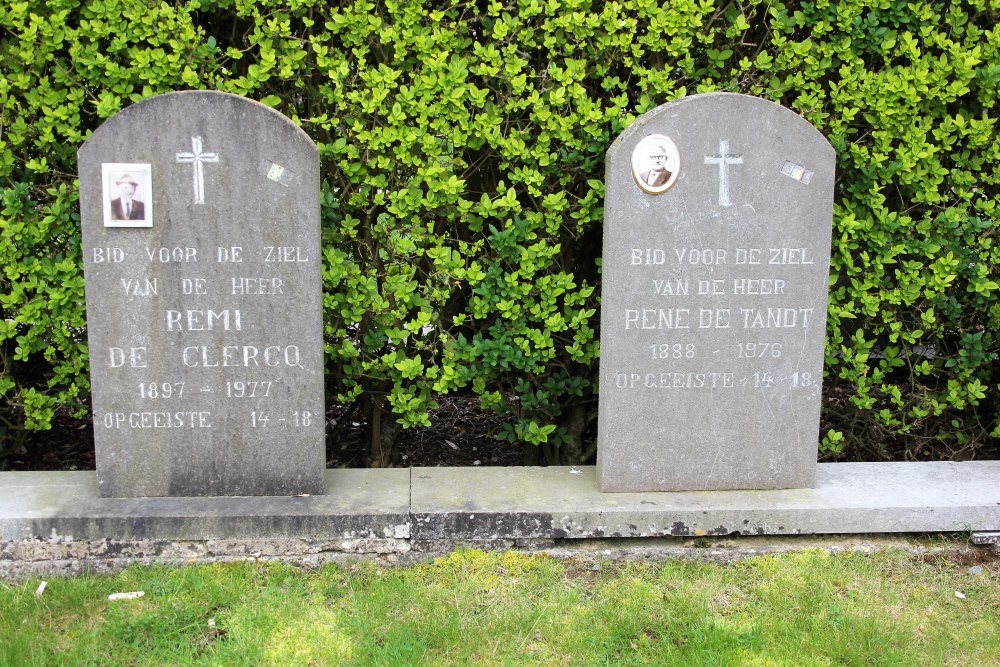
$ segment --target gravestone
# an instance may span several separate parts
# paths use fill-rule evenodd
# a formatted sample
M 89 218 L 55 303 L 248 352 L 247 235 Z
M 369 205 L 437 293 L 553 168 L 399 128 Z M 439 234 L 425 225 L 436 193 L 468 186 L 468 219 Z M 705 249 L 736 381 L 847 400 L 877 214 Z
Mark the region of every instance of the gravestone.
M 816 129 L 792 111 L 765 100 L 738 94 L 712 93 L 682 99 L 650 111 L 624 131 L 607 153 L 602 291 L 598 476 L 601 491 L 652 491 L 795 488 L 812 486 L 815 478 L 827 300 L 835 157 L 832 147 Z
M 101 497 L 322 494 L 325 463 L 318 152 L 311 139 L 286 117 L 256 102 L 220 92 L 197 91 L 166 94 L 130 106 L 100 126 L 78 151 L 80 197 L 97 472 Z

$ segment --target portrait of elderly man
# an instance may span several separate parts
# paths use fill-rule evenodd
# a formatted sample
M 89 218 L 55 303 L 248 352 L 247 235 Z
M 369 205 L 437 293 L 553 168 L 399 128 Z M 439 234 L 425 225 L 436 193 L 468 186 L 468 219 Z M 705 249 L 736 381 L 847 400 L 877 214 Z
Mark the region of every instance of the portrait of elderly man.
M 140 184 L 130 173 L 122 173 L 114 182 L 118 190 L 119 196 L 111 201 L 111 215 L 113 220 L 145 220 L 144 202 L 135 197 Z
M 677 181 L 680 158 L 676 144 L 667 136 L 660 134 L 652 134 L 643 138 L 635 147 L 632 154 L 632 176 L 639 188 L 647 193 L 656 195 L 661 194 L 670 188 Z
M 649 157 L 650 168 L 646 171 L 640 174 L 641 180 L 647 185 L 654 188 L 664 186 L 669 180 L 673 173 L 666 168 L 668 155 L 666 146 L 661 142 L 656 142 L 652 147 Z

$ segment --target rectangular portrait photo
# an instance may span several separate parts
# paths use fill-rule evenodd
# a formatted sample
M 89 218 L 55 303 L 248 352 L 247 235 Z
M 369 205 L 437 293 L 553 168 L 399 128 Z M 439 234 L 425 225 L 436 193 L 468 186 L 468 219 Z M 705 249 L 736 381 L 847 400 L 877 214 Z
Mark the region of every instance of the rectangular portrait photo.
M 140 163 L 102 163 L 104 227 L 115 227 L 146 228 L 152 227 L 152 204 L 151 165 Z

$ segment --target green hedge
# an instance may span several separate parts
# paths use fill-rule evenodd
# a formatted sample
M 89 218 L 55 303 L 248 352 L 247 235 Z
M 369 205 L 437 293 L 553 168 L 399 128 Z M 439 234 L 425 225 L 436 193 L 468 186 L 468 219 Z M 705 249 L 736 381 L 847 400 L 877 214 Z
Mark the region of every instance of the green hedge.
M 322 196 L 328 389 L 332 402 L 362 402 L 371 424 L 371 465 L 387 464 L 396 428 L 426 426 L 437 395 L 472 390 L 488 408 L 510 413 L 503 439 L 542 445 L 552 460 L 575 461 L 586 455 L 583 435 L 594 421 L 604 154 L 613 139 L 643 112 L 687 94 L 724 89 L 758 95 L 791 107 L 820 129 L 838 150 L 838 166 L 824 406 L 824 453 L 857 458 L 971 457 L 995 450 L 998 433 L 997 333 L 1000 326 L 997 100 L 1000 81 L 1000 2 L 873 0 L 771 2 L 520 0 L 469 3 L 200 0 L 177 2 L 27 0 L 0 5 L 0 190 L 3 199 L 0 250 L 0 423 L 8 435 L 48 426 L 56 411 L 86 415 L 89 388 L 74 151 L 95 127 L 125 106 L 149 96 L 179 89 L 217 89 L 257 99 L 294 119 L 319 143 L 324 176 Z

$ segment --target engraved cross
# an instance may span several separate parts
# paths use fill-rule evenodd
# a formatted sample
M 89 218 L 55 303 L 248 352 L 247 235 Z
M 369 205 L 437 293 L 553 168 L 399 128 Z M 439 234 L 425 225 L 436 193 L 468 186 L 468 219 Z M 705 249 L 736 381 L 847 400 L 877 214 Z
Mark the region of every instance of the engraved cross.
M 729 147 L 727 140 L 720 140 L 719 147 L 719 154 L 714 156 L 704 156 L 704 164 L 719 164 L 719 205 L 723 207 L 728 207 L 732 205 L 729 195 L 729 185 L 727 169 L 728 165 L 735 164 L 743 164 L 743 158 L 742 154 L 737 155 L 728 153 Z
M 216 163 L 220 161 L 218 153 L 208 153 L 202 152 L 202 137 L 196 136 L 192 138 L 192 152 L 180 152 L 176 153 L 176 162 L 181 163 L 193 163 L 194 168 L 193 171 L 194 203 L 199 204 L 204 204 L 204 184 L 203 163 L 208 162 Z

